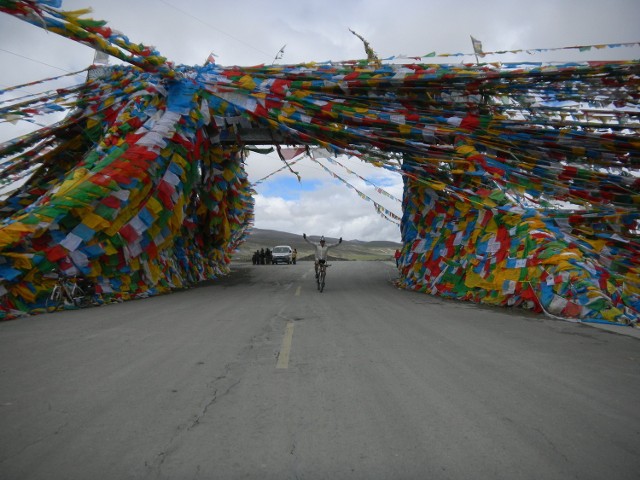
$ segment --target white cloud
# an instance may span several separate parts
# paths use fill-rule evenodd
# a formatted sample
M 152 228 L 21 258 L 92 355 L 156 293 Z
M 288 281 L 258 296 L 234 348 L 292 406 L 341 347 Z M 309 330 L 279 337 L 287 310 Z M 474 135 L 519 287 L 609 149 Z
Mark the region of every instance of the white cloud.
M 305 233 L 364 240 L 388 240 L 399 241 L 399 231 L 398 227 L 379 216 L 373 207 L 373 203 L 362 200 L 354 191 L 330 179 L 325 179 L 316 190 L 299 192 L 299 200 L 288 200 L 275 196 L 267 196 L 259 194 L 256 197 L 256 227 L 260 228 L 280 230 L 295 233 Z M 395 214 L 399 213 L 400 208 L 395 208 Z
M 313 181 L 314 190 L 309 191 L 310 187 L 304 185 L 295 190 L 299 200 L 285 200 L 286 192 L 279 196 L 256 195 L 255 224 L 257 228 L 278 230 L 294 233 L 305 233 L 369 241 L 374 240 L 400 241 L 400 233 L 399 226 L 385 219 L 377 213 L 372 202 L 362 199 L 357 193 L 342 182 L 333 178 L 323 169 L 315 164 L 307 157 L 291 167 L 301 175 L 303 182 Z M 338 161 L 343 165 L 397 198 L 402 199 L 402 177 L 398 174 L 370 165 L 355 158 L 339 157 Z M 395 214 L 401 217 L 401 205 L 396 201 L 378 193 L 375 188 L 341 168 L 324 162 L 332 170 L 355 188 L 369 197 L 374 201 Z M 251 155 L 247 165 L 250 180 L 255 181 L 283 166 L 281 161 L 273 156 Z M 296 178 L 286 169 L 268 179 L 275 182 L 284 177 Z

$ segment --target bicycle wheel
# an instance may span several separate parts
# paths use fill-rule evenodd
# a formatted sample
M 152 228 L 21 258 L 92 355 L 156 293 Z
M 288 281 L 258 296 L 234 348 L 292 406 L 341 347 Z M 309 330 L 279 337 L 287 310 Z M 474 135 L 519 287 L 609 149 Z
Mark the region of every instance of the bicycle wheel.
M 323 269 L 323 270 L 320 275 L 319 288 L 319 289 L 322 294 L 325 284 L 326 270 Z
M 85 307 L 90 304 L 90 299 L 85 292 L 81 287 L 76 285 L 72 292 L 74 306 L 81 308 Z
M 51 292 L 47 298 L 45 303 L 45 307 L 47 312 L 53 312 L 57 310 L 63 302 L 63 297 L 62 290 L 59 285 L 56 285 Z

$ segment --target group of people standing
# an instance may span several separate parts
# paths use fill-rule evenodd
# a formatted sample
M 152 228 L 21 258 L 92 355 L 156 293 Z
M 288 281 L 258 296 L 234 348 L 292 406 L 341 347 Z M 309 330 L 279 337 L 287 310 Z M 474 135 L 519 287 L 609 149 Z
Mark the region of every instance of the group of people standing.
M 263 248 L 255 251 L 252 257 L 252 261 L 253 265 L 263 265 L 272 263 L 272 251 L 268 248 Z

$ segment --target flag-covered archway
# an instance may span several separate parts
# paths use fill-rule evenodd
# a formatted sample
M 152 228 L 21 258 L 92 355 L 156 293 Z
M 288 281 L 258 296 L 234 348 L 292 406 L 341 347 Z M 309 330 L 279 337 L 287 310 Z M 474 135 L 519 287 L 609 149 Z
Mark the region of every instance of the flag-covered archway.
M 339 63 L 229 67 L 209 63 L 201 67 L 174 66 L 145 45 L 134 44 L 104 24 L 62 11 L 50 2 L 0 0 L 1 10 L 125 60 L 130 66 L 91 69 L 84 85 L 0 107 L 2 119 L 27 118 L 48 109 L 69 109 L 63 121 L 0 146 L 2 182 L 20 185 L 2 202 L 3 221 L 0 227 L 0 308 L 5 318 L 39 310 L 50 287 L 45 275 L 56 268 L 90 277 L 104 294 L 125 299 L 183 287 L 225 273 L 233 251 L 252 224 L 252 191 L 242 164 L 249 131 L 260 129 L 278 143 L 322 148 L 336 155 L 347 154 L 403 174 L 405 181 L 402 226 L 401 286 L 470 301 L 502 305 L 520 305 L 568 318 L 621 323 L 637 322 L 640 308 L 640 167 L 638 129 L 639 62 L 595 62 L 559 65 L 525 64 L 390 64 L 373 59 Z

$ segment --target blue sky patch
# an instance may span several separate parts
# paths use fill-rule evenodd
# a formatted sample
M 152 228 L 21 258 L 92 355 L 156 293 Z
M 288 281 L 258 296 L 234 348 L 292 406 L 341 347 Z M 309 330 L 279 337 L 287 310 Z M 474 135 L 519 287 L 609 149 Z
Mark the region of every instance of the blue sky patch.
M 258 194 L 270 197 L 280 197 L 286 200 L 299 200 L 301 192 L 307 192 L 314 191 L 322 187 L 323 182 L 319 180 L 303 180 L 298 182 L 297 178 L 293 176 L 279 177 L 272 179 L 267 179 L 255 187 Z

